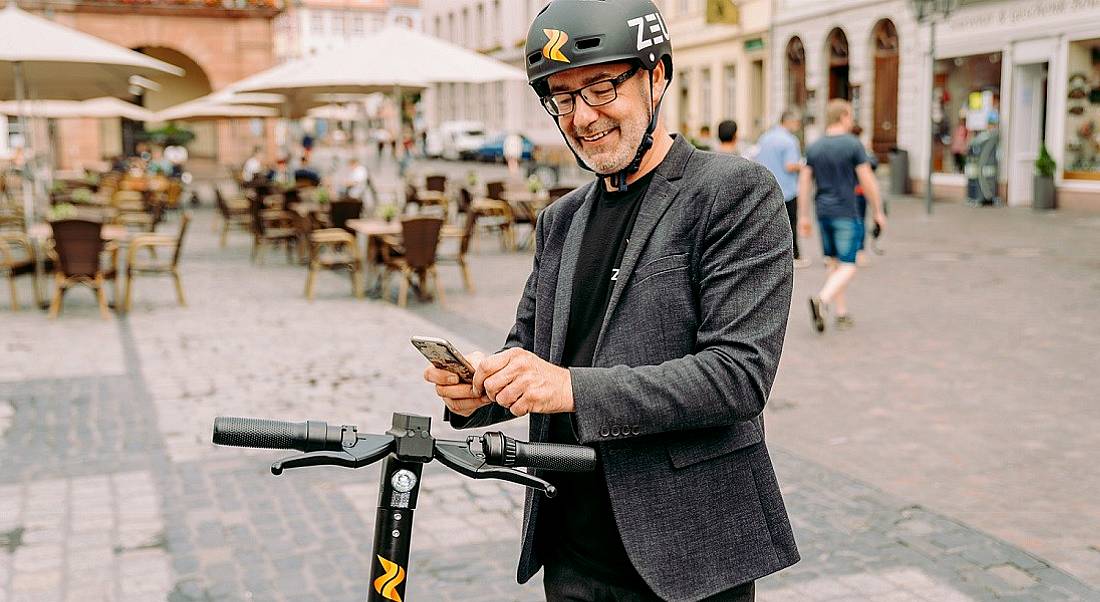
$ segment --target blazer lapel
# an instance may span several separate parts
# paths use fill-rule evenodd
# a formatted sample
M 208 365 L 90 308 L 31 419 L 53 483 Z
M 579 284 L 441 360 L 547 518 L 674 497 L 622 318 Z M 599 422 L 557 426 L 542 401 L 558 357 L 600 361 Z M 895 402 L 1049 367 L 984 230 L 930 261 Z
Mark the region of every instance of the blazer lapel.
M 695 149 L 680 137 L 675 136 L 673 145 L 665 159 L 658 167 L 644 198 L 630 236 L 610 298 L 605 312 L 595 348 L 594 359 L 598 353 L 610 320 L 642 252 L 655 227 L 675 197 L 679 189 L 671 184 L 671 180 L 677 180 L 682 176 L 687 160 Z
M 581 248 L 589 214 L 595 199 L 598 184 L 591 186 L 582 204 L 573 215 L 561 255 L 554 305 L 550 350 L 550 363 L 559 364 L 562 358 L 570 314 L 574 275 Z

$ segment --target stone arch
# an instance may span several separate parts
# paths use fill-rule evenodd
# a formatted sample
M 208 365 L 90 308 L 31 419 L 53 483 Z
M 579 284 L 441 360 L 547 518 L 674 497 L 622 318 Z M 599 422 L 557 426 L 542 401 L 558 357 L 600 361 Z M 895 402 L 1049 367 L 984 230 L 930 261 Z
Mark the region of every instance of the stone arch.
M 807 71 L 805 47 L 799 36 L 795 35 L 790 38 L 786 46 L 785 55 L 787 71 L 786 92 L 786 100 L 788 107 L 796 109 L 805 114 L 808 103 Z
M 900 51 L 898 33 L 895 25 L 891 19 L 883 18 L 876 23 L 872 30 L 870 43 L 874 62 L 874 87 L 872 125 L 872 148 L 881 161 L 886 161 L 890 150 L 897 145 L 898 92 Z

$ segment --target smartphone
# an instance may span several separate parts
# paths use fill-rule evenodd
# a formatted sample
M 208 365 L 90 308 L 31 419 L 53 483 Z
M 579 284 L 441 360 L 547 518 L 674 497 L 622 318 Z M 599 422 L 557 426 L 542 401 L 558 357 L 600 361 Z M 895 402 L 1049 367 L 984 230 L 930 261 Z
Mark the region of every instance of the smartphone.
M 451 342 L 441 338 L 421 336 L 413 336 L 411 342 L 415 348 L 437 368 L 451 372 L 459 376 L 461 382 L 471 383 L 474 375 L 474 369 L 470 364 L 455 347 Z

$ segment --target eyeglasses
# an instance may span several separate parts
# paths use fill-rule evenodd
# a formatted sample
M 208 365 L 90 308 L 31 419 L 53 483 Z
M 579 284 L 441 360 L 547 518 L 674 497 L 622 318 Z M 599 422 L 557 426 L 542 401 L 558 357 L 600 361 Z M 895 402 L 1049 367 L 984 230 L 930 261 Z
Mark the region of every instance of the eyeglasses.
M 576 90 L 551 94 L 540 99 L 547 112 L 552 116 L 559 117 L 571 114 L 576 108 L 575 98 L 578 94 L 588 106 L 595 107 L 609 104 L 617 99 L 617 88 L 636 74 L 640 67 L 636 65 L 617 77 L 595 82 Z

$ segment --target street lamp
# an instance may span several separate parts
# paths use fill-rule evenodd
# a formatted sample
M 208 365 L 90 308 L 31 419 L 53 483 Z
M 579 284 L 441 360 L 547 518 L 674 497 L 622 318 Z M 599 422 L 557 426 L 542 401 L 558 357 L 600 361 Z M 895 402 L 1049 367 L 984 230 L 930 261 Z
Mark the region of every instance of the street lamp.
M 925 187 L 926 212 L 931 216 L 933 199 L 932 188 L 932 177 L 934 161 L 934 138 L 936 133 L 934 119 L 934 105 L 936 101 L 935 71 L 936 33 L 937 17 L 941 20 L 946 20 L 959 4 L 959 0 L 909 0 L 918 23 L 923 23 L 927 21 L 930 25 L 929 62 L 931 71 L 929 96 L 930 100 L 928 122 L 930 127 L 928 160 Z

